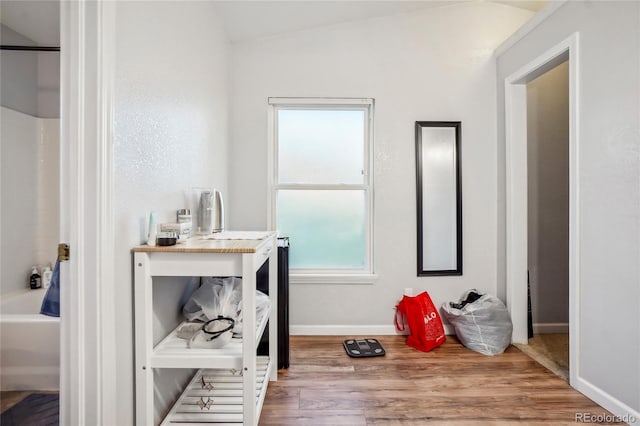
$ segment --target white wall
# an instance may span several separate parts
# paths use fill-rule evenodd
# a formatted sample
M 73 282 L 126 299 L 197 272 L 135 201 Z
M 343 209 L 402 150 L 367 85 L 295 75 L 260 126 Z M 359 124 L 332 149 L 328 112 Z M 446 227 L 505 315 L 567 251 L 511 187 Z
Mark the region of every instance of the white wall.
M 1 230 L 2 235 L 0 293 L 4 294 L 29 288 L 28 278 L 32 266 L 49 264 L 55 261 L 57 253 L 59 212 L 59 119 L 42 119 L 3 107 L 0 114 L 1 143 L 1 193 L 2 197 Z
M 620 1 L 596 2 L 577 2 L 569 1 L 497 58 L 499 143 L 498 147 L 499 229 L 502 233 L 498 241 L 498 260 L 504 259 L 505 195 L 504 97 L 503 84 L 505 78 L 575 32 L 579 32 L 578 87 L 578 168 L 577 172 L 579 233 L 577 286 L 579 304 L 578 347 L 571 349 L 577 351 L 577 381 L 571 384 L 618 415 L 634 410 L 636 418 L 640 418 L 640 133 L 640 3 Z M 503 262 L 498 267 L 499 290 L 505 292 L 505 270 Z
M 60 118 L 60 52 L 38 52 L 38 73 L 37 88 L 38 116 L 45 118 Z
M 60 118 L 60 52 L 3 51 L 0 54 L 1 105 L 33 116 L 45 118 Z M 2 44 L 13 45 L 36 45 L 38 44 L 3 24 L 0 27 Z
M 229 222 L 234 229 L 263 229 L 267 227 L 267 98 L 271 96 L 296 97 L 373 97 L 376 103 L 374 157 L 375 201 L 375 267 L 380 279 L 373 285 L 291 285 L 290 318 L 292 327 L 332 325 L 361 326 L 382 326 L 391 332 L 395 306 L 406 286 L 428 290 L 436 304 L 458 299 L 465 289 L 474 288 L 496 293 L 496 195 L 495 63 L 491 52 L 531 16 L 531 12 L 490 3 L 473 3 L 357 22 L 234 44 L 232 52 L 232 156 Z M 464 260 L 464 275 L 457 277 L 416 277 L 416 208 L 414 123 L 419 120 L 462 120 L 462 168 Z
M 54 118 L 48 119 L 42 118 L 37 120 L 39 125 L 37 166 L 38 172 L 38 183 L 37 187 L 38 199 L 38 227 L 36 259 L 37 264 L 44 265 L 49 263 L 54 264 L 57 258 L 57 246 L 59 242 L 60 192 L 60 120 Z
M 551 324 L 568 324 L 569 320 L 569 163 L 569 96 L 568 63 L 567 61 L 527 84 L 527 139 L 528 203 L 528 254 L 534 324 L 545 324 L 548 330 L 554 330 Z
M 215 186 L 227 195 L 228 98 L 227 43 L 213 5 L 208 2 L 123 2 L 117 4 L 116 28 L 117 32 L 114 113 L 114 131 L 116 258 L 117 308 L 118 351 L 117 368 L 117 425 L 134 424 L 134 407 L 132 281 L 131 248 L 145 241 L 146 222 L 150 209 L 157 212 L 159 221 L 174 221 L 177 209 L 185 207 L 183 190 L 196 186 Z M 155 312 L 155 334 L 162 334 L 164 329 L 172 327 L 180 316 L 178 300 L 183 288 L 179 281 L 163 280 L 154 289 L 154 296 L 164 305 Z M 183 375 L 172 375 L 172 370 L 162 370 L 161 385 L 156 394 L 160 412 L 167 408 L 183 379 Z
M 38 105 L 37 83 L 38 77 L 38 57 L 36 53 L 20 51 L 0 51 L 0 79 L 1 105 L 37 117 Z M 33 41 L 2 24 L 0 28 L 0 36 L 3 44 L 24 45 L 35 45 Z

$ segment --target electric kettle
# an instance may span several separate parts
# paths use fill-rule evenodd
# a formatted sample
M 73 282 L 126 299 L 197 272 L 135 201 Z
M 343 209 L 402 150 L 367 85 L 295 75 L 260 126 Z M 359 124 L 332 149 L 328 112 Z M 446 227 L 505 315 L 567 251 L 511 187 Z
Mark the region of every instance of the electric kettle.
M 221 193 L 217 190 L 203 189 L 200 194 L 197 210 L 197 230 L 198 234 L 210 234 L 223 231 L 224 229 L 224 206 Z

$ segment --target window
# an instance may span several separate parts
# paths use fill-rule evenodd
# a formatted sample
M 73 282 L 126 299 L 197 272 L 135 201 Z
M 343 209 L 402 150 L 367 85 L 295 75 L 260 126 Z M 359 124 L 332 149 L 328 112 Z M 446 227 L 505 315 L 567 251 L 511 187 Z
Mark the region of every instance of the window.
M 318 99 L 270 98 L 271 147 L 270 152 L 270 220 L 272 228 L 291 239 L 290 264 L 293 282 L 370 282 L 373 277 L 372 252 L 372 189 L 371 164 L 373 99 Z

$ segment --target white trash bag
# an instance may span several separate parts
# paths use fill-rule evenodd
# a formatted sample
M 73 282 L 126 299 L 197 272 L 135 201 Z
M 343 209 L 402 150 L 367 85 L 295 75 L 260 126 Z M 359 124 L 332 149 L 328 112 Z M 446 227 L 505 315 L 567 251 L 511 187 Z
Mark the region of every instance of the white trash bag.
M 458 338 L 463 345 L 468 348 L 486 355 L 495 355 L 500 354 L 511 344 L 512 324 L 508 310 L 501 300 L 489 294 L 484 294 L 473 289 L 464 293 L 458 303 L 451 302 L 442 304 L 442 310 L 445 317 L 452 325 Z
M 256 322 L 259 323 L 264 316 L 268 314 L 268 312 L 270 305 L 270 301 L 269 296 L 265 294 L 260 291 L 256 290 L 256 297 L 255 301 L 256 307 Z M 242 335 L 242 299 L 238 305 L 238 318 L 233 329 L 233 333 L 236 335 Z
M 230 342 L 233 336 L 233 329 L 235 321 L 229 318 L 222 317 L 218 317 L 207 322 L 202 325 L 201 329 L 192 336 L 189 341 L 189 348 L 204 348 L 215 349 L 223 347 Z
M 242 282 L 241 278 L 235 277 L 203 277 L 200 287 L 195 290 L 183 308 L 183 313 L 187 320 L 192 321 L 197 320 L 205 322 L 219 317 L 220 316 L 233 319 L 234 321 L 238 321 L 238 306 L 242 298 Z
M 231 319 L 235 322 L 232 328 L 233 334 L 242 335 L 242 279 L 238 277 L 203 277 L 200 287 L 195 290 L 183 307 L 183 313 L 188 321 L 198 321 L 207 322 L 221 317 Z M 270 306 L 270 297 L 256 289 L 256 316 L 258 323 L 262 317 L 267 314 Z M 185 337 L 188 331 L 185 330 Z

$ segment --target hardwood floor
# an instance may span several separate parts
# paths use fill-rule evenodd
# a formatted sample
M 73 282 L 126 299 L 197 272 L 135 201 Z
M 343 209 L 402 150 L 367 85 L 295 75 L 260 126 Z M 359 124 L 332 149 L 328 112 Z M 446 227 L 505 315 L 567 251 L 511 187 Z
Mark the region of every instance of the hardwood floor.
M 516 344 L 515 346 L 523 352 L 564 380 L 569 382 L 569 335 L 566 333 L 556 333 L 552 334 L 539 334 L 528 340 L 528 344 L 524 345 Z
M 502 425 L 513 424 L 576 425 L 576 413 L 605 414 L 605 410 L 573 389 L 564 381 L 512 346 L 502 355 L 490 357 L 466 349 L 451 335 L 443 346 L 427 354 L 405 346 L 405 336 L 375 336 L 385 348 L 387 356 L 371 358 L 349 358 L 342 347 L 343 336 L 292 336 L 290 341 L 291 349 L 291 367 L 287 370 L 280 370 L 277 382 L 270 382 L 259 425 L 398 425 Z
M 2 391 L 0 394 L 0 412 L 4 412 L 13 406 L 33 392 L 27 391 Z

